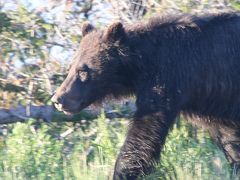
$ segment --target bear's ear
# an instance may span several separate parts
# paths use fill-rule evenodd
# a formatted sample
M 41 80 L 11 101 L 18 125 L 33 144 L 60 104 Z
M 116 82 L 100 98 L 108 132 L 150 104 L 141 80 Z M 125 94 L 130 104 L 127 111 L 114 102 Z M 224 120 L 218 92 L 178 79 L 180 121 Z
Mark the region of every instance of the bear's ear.
M 110 27 L 109 26 L 105 34 L 105 38 L 107 41 L 114 42 L 118 40 L 120 40 L 124 37 L 125 33 L 124 27 L 123 27 L 122 23 L 118 22 L 115 23 L 113 23 Z
M 82 36 L 84 36 L 90 32 L 94 30 L 93 24 L 92 26 L 89 22 L 84 22 L 86 23 L 83 23 L 81 30 L 82 28 Z

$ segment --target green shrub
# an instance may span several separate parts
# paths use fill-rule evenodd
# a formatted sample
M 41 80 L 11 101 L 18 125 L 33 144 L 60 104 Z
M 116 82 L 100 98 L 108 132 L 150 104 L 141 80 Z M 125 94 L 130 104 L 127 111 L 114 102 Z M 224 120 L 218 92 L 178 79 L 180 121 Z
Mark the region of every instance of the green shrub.
M 18 123 L 9 127 L 9 133 L 5 136 L 0 136 L 0 179 L 47 179 L 100 180 L 111 179 L 115 160 L 121 146 L 125 138 L 127 123 L 127 119 L 114 119 L 110 120 L 106 118 L 103 112 L 98 118 L 93 120 L 85 126 L 80 123 L 55 123 L 50 126 L 43 123 L 37 123 L 33 120 L 28 121 L 28 123 Z M 210 139 L 207 133 L 202 130 L 195 129 L 183 121 L 177 121 L 167 139 L 161 155 L 161 160 L 157 167 L 156 172 L 142 179 L 175 179 L 179 180 L 186 179 L 206 180 L 211 179 L 218 180 L 222 179 L 226 180 L 230 179 L 231 175 L 230 167 L 223 154 Z M 70 134 L 63 136 L 64 133 L 70 129 Z

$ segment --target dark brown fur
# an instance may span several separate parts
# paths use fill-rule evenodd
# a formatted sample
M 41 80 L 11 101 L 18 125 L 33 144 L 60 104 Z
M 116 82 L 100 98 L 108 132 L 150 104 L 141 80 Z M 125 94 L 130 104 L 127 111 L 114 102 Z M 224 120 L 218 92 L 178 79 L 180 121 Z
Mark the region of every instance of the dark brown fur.
M 90 25 L 85 24 L 83 30 L 84 36 L 71 68 L 68 76 L 56 93 L 53 99 L 58 109 L 68 113 L 78 112 L 85 107 L 109 95 L 113 95 L 117 97 L 135 93 L 137 110 L 133 119 L 125 142 L 118 157 L 115 168 L 114 179 L 135 179 L 140 176 L 152 172 L 154 163 L 159 159 L 160 152 L 170 128 L 181 112 L 188 116 L 192 117 L 190 121 L 198 125 L 202 125 L 209 130 L 210 134 L 219 146 L 225 153 L 229 161 L 236 167 L 240 167 L 240 16 L 236 13 L 225 13 L 225 14 L 197 16 L 187 15 L 170 16 L 161 18 L 153 18 L 148 23 L 124 26 L 120 23 L 115 23 L 105 30 L 96 30 Z

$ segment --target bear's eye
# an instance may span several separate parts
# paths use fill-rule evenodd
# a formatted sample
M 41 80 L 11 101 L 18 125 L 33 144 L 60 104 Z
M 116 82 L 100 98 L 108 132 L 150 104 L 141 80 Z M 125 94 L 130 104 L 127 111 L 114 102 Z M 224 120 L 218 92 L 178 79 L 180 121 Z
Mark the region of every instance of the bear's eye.
M 79 70 L 78 72 L 78 76 L 82 82 L 84 82 L 88 80 L 88 72 L 87 71 Z

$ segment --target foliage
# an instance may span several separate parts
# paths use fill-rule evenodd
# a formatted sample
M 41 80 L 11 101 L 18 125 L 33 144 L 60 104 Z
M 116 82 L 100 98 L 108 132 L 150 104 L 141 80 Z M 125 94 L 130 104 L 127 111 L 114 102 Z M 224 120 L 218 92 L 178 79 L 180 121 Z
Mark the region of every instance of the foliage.
M 62 170 L 62 152 L 63 142 L 59 140 L 55 140 L 46 132 L 50 129 L 47 125 L 43 125 L 36 131 L 31 120 L 27 123 L 17 123 L 12 130 L 12 132 L 4 139 L 4 143 L 1 149 L 1 174 L 2 178 L 9 179 L 17 179 L 21 178 L 34 179 L 36 178 L 45 179 L 54 175 L 57 178 L 63 177 Z
M 224 155 L 212 141 L 209 137 L 207 133 L 202 130 L 193 128 L 188 124 L 183 123 L 183 119 L 178 122 L 178 127 L 176 123 L 173 129 L 166 141 L 167 142 L 161 155 L 161 162 L 158 166 L 158 171 L 154 174 L 150 175 L 148 179 L 199 179 L 204 180 L 212 179 L 221 180 L 223 176 L 226 180 L 231 178 L 231 173 L 229 164 L 226 160 Z M 197 132 L 197 136 L 192 138 L 192 132 L 189 130 L 193 130 Z
M 90 124 L 86 130 L 77 128 L 81 124 L 75 124 L 76 129 L 67 136 L 62 135 L 68 130 L 70 124 L 54 124 L 54 126 L 49 126 L 45 124 L 39 124 L 32 120 L 28 121 L 28 123 L 20 123 L 14 124 L 11 132 L 6 136 L 1 138 L 0 149 L 0 170 L 1 178 L 8 179 L 80 179 L 92 179 L 97 176 L 103 179 L 107 176 L 110 176 L 112 166 L 114 162 L 114 158 L 123 140 L 123 135 L 125 130 L 123 121 L 117 122 L 111 122 L 102 114 Z M 83 122 L 82 126 L 87 122 Z M 103 125 L 107 122 L 107 126 Z
M 75 129 L 69 134 L 63 137 L 64 132 L 66 132 L 71 124 L 67 123 L 65 125 L 55 123 L 52 127 L 45 124 L 38 124 L 32 120 L 27 123 L 18 123 L 14 125 L 12 131 L 8 136 L 2 137 L 0 145 L 0 173 L 2 178 L 7 179 L 72 179 L 101 180 L 111 178 L 114 164 L 114 160 L 125 137 L 127 121 L 124 119 L 116 119 L 109 121 L 102 112 L 100 116 L 87 126 L 90 126 L 84 130 L 80 128 L 80 124 L 75 124 Z M 188 125 L 181 120 L 173 129 L 168 138 L 162 154 L 161 161 L 157 168 L 156 172 L 144 178 L 145 179 L 220 179 L 230 179 L 231 173 L 229 166 L 223 154 L 212 142 L 204 131 L 198 129 L 197 138 L 191 136 Z

